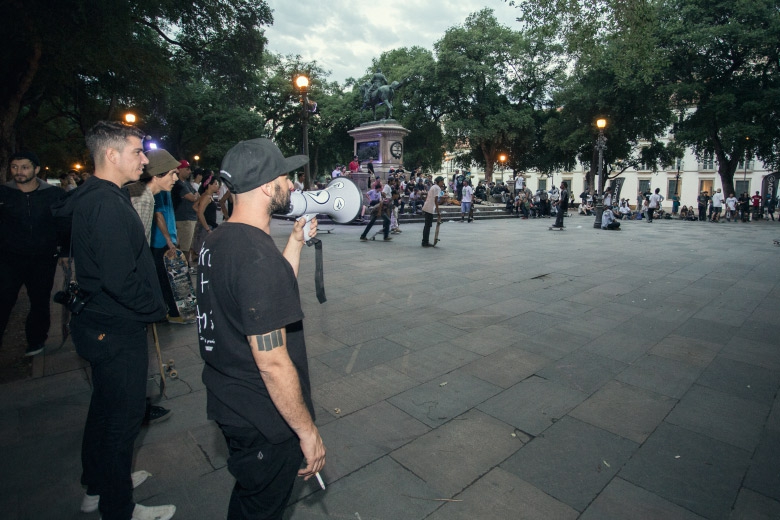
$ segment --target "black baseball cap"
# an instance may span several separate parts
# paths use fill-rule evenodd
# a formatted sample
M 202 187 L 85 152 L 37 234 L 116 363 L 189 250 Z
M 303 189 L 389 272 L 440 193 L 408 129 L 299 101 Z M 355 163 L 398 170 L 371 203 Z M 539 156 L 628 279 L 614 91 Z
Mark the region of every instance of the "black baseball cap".
M 308 157 L 304 155 L 297 155 L 285 158 L 280 150 L 272 141 L 262 138 L 259 138 L 240 142 L 230 149 L 224 157 L 221 165 L 220 176 L 231 192 L 238 194 L 251 191 L 285 174 L 302 166 L 308 162 Z

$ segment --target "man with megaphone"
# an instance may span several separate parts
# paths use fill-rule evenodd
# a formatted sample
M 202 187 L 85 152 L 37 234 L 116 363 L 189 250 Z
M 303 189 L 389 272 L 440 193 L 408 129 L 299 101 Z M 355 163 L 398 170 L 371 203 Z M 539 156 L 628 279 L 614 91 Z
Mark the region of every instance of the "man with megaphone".
M 221 178 L 236 198 L 232 218 L 209 234 L 201 249 L 198 276 L 198 327 L 200 354 L 204 360 L 203 378 L 207 391 L 207 413 L 221 428 L 229 448 L 228 469 L 236 480 L 228 511 L 228 518 L 281 518 L 297 474 L 307 480 L 318 474 L 325 464 L 325 447 L 315 424 L 297 279 L 301 251 L 305 242 L 317 234 L 317 218 L 311 219 L 309 236 L 304 236 L 305 217 L 296 221 L 284 251 L 280 253 L 270 234 L 271 214 L 288 214 L 292 184 L 286 174 L 304 165 L 309 159 L 302 155 L 285 158 L 275 144 L 265 138 L 240 142 L 227 152 L 221 166 Z

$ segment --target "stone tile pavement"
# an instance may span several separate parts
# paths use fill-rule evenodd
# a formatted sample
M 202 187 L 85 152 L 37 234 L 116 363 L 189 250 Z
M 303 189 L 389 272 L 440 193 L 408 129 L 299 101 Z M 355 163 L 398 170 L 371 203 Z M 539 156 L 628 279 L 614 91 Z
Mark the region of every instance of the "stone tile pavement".
M 317 304 L 313 283 L 314 253 L 306 249 L 299 275 L 318 421 L 328 449 L 324 492 L 311 482 L 297 484 L 287 518 L 298 520 L 341 519 L 379 520 L 540 519 L 780 519 L 780 344 L 778 340 L 779 252 L 780 223 L 716 224 L 672 221 L 628 222 L 620 232 L 593 230 L 591 218 L 571 217 L 563 233 L 548 233 L 549 221 L 446 222 L 436 249 L 421 249 L 421 224 L 407 224 L 391 243 L 357 241 L 362 228 L 341 226 L 323 235 L 327 304 Z M 34 378 L 0 386 L 0 517 L 11 520 L 98 519 L 80 512 L 80 439 L 90 395 L 89 371 L 69 343 L 35 359 Z M 180 378 L 170 382 L 164 405 L 175 413 L 169 421 L 143 429 L 137 443 L 136 467 L 155 475 L 135 491 L 136 501 L 149 505 L 176 503 L 178 519 L 202 520 L 224 518 L 232 481 L 225 465 L 226 449 L 218 429 L 205 418 L 205 396 L 194 326 L 162 325 L 159 330 L 165 358 L 175 358 Z M 291 224 L 275 221 L 271 231 L 281 245 Z

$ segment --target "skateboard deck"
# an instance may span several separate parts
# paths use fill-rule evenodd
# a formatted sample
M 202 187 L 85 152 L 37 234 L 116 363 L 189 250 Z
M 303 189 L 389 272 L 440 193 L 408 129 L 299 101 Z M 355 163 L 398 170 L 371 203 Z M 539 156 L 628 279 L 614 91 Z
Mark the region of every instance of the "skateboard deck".
M 440 227 L 442 223 L 442 219 L 440 214 L 437 219 L 436 229 L 435 230 L 434 241 L 433 246 L 435 247 L 438 242 L 440 241 L 439 236 Z
M 195 321 L 197 313 L 196 307 L 197 303 L 191 278 L 189 272 L 189 267 L 184 253 L 180 250 L 167 251 L 163 256 L 165 266 L 170 284 L 179 314 L 186 321 Z
M 562 231 L 565 230 L 565 227 L 563 227 L 559 228 L 554 226 L 550 226 L 549 229 L 550 230 Z
M 175 362 L 172 358 L 167 360 L 167 362 L 163 362 L 160 346 L 158 332 L 157 334 L 156 324 L 152 324 L 152 329 L 154 342 L 158 365 L 160 379 L 159 384 L 159 396 L 153 401 L 156 403 L 160 401 L 163 397 L 167 397 L 165 394 L 167 378 L 175 379 L 178 378 L 178 374 L 175 368 Z

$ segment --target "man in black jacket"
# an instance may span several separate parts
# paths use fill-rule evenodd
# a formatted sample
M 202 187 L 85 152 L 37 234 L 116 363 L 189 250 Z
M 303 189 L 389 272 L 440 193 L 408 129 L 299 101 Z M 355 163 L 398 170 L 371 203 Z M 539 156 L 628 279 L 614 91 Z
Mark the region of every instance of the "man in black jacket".
M 64 255 L 68 255 L 67 242 L 67 220 L 55 219 L 50 208 L 66 196 L 66 192 L 37 178 L 41 166 L 37 156 L 31 152 L 20 152 L 11 156 L 9 169 L 13 180 L 0 187 L 0 344 L 21 286 L 25 285 L 30 302 L 30 311 L 26 320 L 27 356 L 33 356 L 43 352 L 50 325 L 50 297 L 55 274 L 58 250 Z
M 144 507 L 133 503 L 131 472 L 134 442 L 144 418 L 148 356 L 146 325 L 165 318 L 166 310 L 150 250 L 147 246 L 144 228 L 123 185 L 138 180 L 147 161 L 142 146 L 143 133 L 135 127 L 113 122 L 99 122 L 88 133 L 86 139 L 95 164 L 95 172 L 54 214 L 72 215 L 72 244 L 77 280 L 87 302 L 85 308 L 71 319 L 72 336 L 78 353 L 91 363 L 93 391 L 82 443 L 82 484 L 87 485 L 87 496 L 99 498 L 99 509 L 103 520 L 169 520 L 175 512 L 175 506 Z

